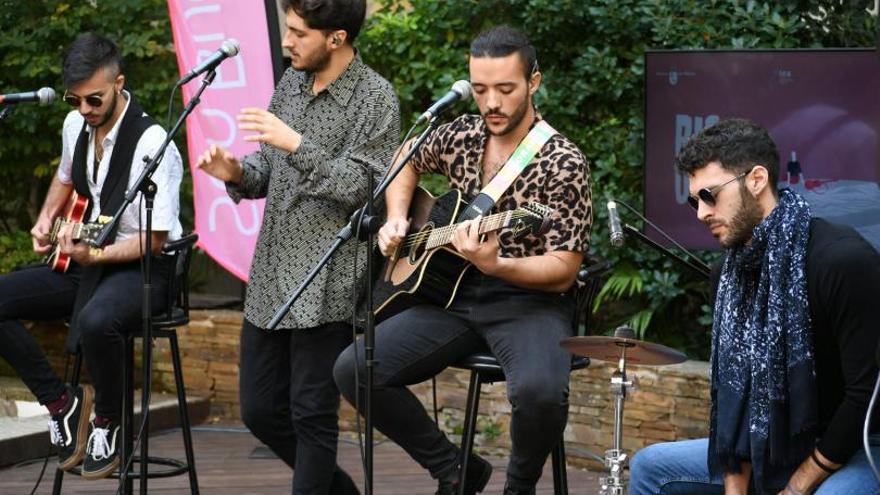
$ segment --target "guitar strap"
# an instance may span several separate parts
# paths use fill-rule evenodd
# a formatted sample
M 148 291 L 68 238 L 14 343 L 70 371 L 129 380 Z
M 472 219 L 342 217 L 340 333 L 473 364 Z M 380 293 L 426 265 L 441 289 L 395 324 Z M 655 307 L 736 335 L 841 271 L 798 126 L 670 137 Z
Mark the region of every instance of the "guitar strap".
M 544 120 L 539 120 L 531 129 L 527 135 L 520 143 L 501 169 L 493 178 L 470 203 L 458 217 L 458 222 L 472 219 L 491 211 L 500 197 L 511 185 L 536 155 L 557 131 Z

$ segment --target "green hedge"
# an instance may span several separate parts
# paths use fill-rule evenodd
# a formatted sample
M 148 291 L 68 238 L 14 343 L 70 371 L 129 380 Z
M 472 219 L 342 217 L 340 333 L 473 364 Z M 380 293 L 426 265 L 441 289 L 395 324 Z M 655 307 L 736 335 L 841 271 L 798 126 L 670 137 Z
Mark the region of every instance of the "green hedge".
M 599 205 L 606 195 L 621 198 L 641 208 L 644 122 L 643 55 L 647 49 L 700 48 L 784 48 L 873 46 L 877 20 L 867 10 L 874 2 L 820 2 L 790 0 L 773 2 L 689 0 L 445 0 L 379 1 L 380 9 L 372 15 L 358 43 L 365 60 L 396 85 L 406 126 L 457 79 L 467 78 L 467 48 L 474 35 L 488 26 L 505 23 L 524 28 L 536 45 L 545 82 L 536 100 L 543 114 L 554 126 L 578 143 L 591 161 L 594 198 Z M 119 41 L 126 57 L 128 77 L 149 112 L 164 119 L 169 91 L 177 72 L 165 0 L 20 1 L 0 0 L 0 91 L 28 91 L 48 84 L 59 89 L 62 51 L 79 32 L 97 29 Z M 696 357 L 706 356 L 707 303 L 704 284 L 634 243 L 621 250 L 609 250 L 604 207 L 594 211 L 594 251 L 614 262 L 616 269 L 598 314 L 602 329 L 631 318 L 646 337 L 673 345 Z M 41 203 L 47 180 L 57 164 L 62 107 L 28 107 L 0 125 L 0 273 L 28 257 L 27 231 Z

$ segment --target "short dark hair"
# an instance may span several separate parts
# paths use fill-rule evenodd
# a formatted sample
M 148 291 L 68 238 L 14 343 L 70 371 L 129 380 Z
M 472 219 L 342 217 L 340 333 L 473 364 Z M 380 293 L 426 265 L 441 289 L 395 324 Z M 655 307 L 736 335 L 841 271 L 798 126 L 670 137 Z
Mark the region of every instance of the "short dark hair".
M 366 14 L 366 0 L 282 0 L 282 9 L 287 12 L 292 9 L 298 16 L 302 17 L 310 28 L 322 30 L 326 32 L 340 29 L 346 31 L 347 35 L 346 42 L 352 45 L 363 25 Z
M 742 118 L 731 118 L 719 122 L 691 137 L 681 149 L 676 159 L 676 166 L 680 172 L 690 175 L 712 162 L 719 162 L 723 168 L 737 175 L 747 172 L 756 165 L 763 165 L 767 170 L 772 192 L 776 195 L 779 172 L 779 154 L 775 143 L 770 136 L 767 130 L 750 120 Z
M 62 78 L 64 86 L 68 88 L 91 78 L 99 69 L 108 68 L 114 71 L 117 75 L 122 72 L 122 58 L 118 45 L 108 38 L 96 33 L 84 33 L 77 37 L 68 49 L 64 58 L 62 70 Z
M 537 69 L 537 59 L 536 50 L 526 35 L 513 27 L 503 25 L 493 27 L 481 33 L 471 42 L 470 55 L 477 58 L 488 57 L 494 58 L 505 57 L 513 53 L 518 53 L 523 64 L 525 76 L 528 80 Z

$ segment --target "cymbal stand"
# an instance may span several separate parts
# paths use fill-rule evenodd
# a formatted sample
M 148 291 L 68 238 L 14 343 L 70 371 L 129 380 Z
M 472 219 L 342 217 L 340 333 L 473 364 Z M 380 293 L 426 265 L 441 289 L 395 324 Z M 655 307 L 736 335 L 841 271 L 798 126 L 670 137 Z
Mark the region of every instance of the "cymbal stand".
M 615 396 L 615 409 L 613 439 L 613 448 L 605 452 L 604 464 L 609 470 L 609 476 L 600 478 L 600 495 L 625 495 L 626 483 L 623 479 L 623 472 L 628 460 L 628 454 L 622 450 L 622 435 L 624 406 L 628 389 L 634 389 L 637 385 L 637 379 L 628 380 L 626 373 L 626 348 L 634 345 L 620 343 L 621 351 L 621 356 L 618 363 L 618 368 L 611 374 L 611 388 Z

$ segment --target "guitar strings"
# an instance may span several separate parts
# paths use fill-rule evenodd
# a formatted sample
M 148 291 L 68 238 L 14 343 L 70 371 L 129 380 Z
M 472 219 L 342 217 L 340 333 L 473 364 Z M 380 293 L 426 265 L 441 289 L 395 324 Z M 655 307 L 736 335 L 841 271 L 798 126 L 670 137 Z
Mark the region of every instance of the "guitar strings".
M 427 231 L 420 232 L 407 236 L 405 242 L 401 245 L 404 247 L 412 247 L 427 241 L 431 235 L 441 236 L 445 239 L 452 234 L 459 224 L 454 225 L 449 225 Z M 479 227 L 481 230 L 493 226 L 499 226 L 506 216 L 512 220 L 530 216 L 534 217 L 536 214 L 531 212 L 519 210 L 495 214 L 481 220 Z

